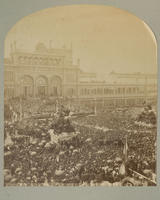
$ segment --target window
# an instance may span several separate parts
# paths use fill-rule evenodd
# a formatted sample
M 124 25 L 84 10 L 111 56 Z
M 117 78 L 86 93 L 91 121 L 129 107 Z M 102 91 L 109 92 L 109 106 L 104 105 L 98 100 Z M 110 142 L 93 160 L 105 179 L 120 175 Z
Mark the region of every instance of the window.
M 14 81 L 14 73 L 11 71 L 5 71 L 4 78 L 5 81 Z

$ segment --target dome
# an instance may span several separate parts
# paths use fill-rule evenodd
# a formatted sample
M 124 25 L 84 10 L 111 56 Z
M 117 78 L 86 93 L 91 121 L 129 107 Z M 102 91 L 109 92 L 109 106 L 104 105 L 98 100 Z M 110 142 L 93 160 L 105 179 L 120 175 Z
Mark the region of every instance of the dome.
M 38 43 L 36 46 L 36 51 L 41 52 L 46 52 L 47 50 L 46 46 L 42 43 Z

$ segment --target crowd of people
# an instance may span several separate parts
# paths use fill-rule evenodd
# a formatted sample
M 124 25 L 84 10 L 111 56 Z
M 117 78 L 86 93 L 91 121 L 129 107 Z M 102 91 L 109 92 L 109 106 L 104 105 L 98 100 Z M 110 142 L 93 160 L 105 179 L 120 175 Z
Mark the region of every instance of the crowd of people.
M 7 119 L 4 125 L 4 137 L 5 141 L 4 152 L 4 185 L 40 186 L 54 185 L 52 186 L 67 185 L 89 186 L 101 185 L 110 186 L 125 185 L 125 181 L 135 185 L 156 185 L 156 137 L 157 131 L 156 126 L 152 127 L 142 127 L 134 123 L 137 116 L 133 115 L 135 108 L 120 111 L 115 109 L 106 110 L 106 112 L 99 112 L 95 115 L 90 115 L 83 117 L 74 117 L 70 116 L 70 110 L 62 106 L 57 112 L 56 107 L 53 109 L 53 105 L 45 102 L 39 102 L 39 107 L 33 102 L 23 103 L 23 110 L 27 110 L 28 104 L 31 110 L 33 105 L 32 113 L 27 114 L 31 117 L 24 118 L 20 121 L 13 122 Z M 53 141 L 49 130 L 54 130 L 54 135 L 60 135 L 65 132 L 69 134 L 76 133 L 76 137 L 56 143 Z M 49 118 L 40 118 L 32 117 L 34 112 L 43 114 L 49 110 L 49 106 L 54 110 Z M 132 177 L 134 181 L 126 179 L 128 177 Z M 127 160 L 124 159 L 127 154 Z

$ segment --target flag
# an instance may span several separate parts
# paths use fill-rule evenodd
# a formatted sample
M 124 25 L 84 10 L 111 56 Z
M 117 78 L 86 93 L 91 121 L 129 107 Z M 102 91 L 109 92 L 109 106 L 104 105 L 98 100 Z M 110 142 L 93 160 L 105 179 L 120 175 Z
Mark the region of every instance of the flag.
M 119 173 L 122 177 L 123 176 L 126 174 L 126 170 L 125 165 L 126 164 L 122 163 L 119 169 Z
M 128 148 L 127 137 L 126 135 L 125 142 L 123 150 L 123 153 L 125 161 L 126 162 L 127 161 L 128 153 Z
M 59 160 L 59 155 L 57 155 L 56 157 L 56 161 L 58 164 Z

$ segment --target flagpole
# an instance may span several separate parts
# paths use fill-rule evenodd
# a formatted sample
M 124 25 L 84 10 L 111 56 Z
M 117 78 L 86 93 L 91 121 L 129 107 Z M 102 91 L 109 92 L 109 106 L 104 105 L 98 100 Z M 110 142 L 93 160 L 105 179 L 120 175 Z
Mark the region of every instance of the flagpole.
M 22 119 L 22 114 L 23 116 L 22 109 L 22 98 L 20 98 L 20 122 Z
M 127 134 L 126 137 L 126 143 L 125 144 L 126 148 L 125 146 L 126 150 L 125 159 L 125 164 L 127 162 L 128 154 L 128 147 L 127 138 Z
M 96 103 L 96 97 L 95 99 L 94 102 L 95 100 L 94 109 L 94 114 L 96 117 L 97 112 Z
M 135 171 L 130 168 L 129 169 L 130 171 L 142 177 L 152 183 L 156 185 L 157 183 L 153 180 L 152 180 L 145 176 L 141 174 L 136 171 Z
M 128 157 L 128 147 L 127 134 L 125 137 L 125 142 L 123 150 L 124 158 L 124 164 L 126 164 Z
M 60 111 L 59 110 L 59 103 L 57 99 L 56 101 L 56 112 Z
M 126 164 L 128 156 L 128 152 L 127 154 L 128 149 L 127 138 L 127 134 L 125 137 L 125 141 L 123 149 L 123 161 L 120 167 L 119 172 L 122 176 L 125 176 L 126 174 Z

